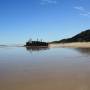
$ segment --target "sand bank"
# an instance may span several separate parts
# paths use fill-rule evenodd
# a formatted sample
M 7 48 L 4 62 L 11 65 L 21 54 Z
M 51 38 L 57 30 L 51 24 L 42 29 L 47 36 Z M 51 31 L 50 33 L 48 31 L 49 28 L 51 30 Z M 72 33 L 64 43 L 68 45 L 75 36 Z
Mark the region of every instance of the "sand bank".
M 54 48 L 55 47 L 66 47 L 79 48 L 90 48 L 90 42 L 76 42 L 74 43 L 64 43 L 54 44 L 50 44 L 49 46 Z

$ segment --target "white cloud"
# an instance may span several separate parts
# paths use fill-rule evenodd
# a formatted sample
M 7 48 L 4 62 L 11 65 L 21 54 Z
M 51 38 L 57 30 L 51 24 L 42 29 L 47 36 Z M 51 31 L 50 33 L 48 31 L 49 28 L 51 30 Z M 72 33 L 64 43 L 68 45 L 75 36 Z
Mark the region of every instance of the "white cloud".
M 90 17 L 90 11 L 87 11 L 84 7 L 80 6 L 76 6 L 73 8 L 79 11 L 81 16 L 86 16 Z
M 80 13 L 80 15 L 85 16 L 86 16 L 90 17 L 90 12 L 83 12 L 85 13 Z
M 80 6 L 76 6 L 76 7 L 73 8 L 79 10 L 81 11 L 84 11 L 85 10 L 84 7 Z
M 56 4 L 58 2 L 55 0 L 41 0 L 41 3 L 39 3 L 43 5 L 44 4 Z

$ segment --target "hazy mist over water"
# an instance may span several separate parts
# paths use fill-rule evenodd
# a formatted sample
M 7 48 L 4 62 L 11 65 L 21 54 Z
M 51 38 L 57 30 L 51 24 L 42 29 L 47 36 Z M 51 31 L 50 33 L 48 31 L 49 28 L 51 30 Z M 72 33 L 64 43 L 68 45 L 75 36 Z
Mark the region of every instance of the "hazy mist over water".
M 16 47 L 0 47 L 0 90 L 90 90 L 90 49 L 86 48 L 34 48 Z

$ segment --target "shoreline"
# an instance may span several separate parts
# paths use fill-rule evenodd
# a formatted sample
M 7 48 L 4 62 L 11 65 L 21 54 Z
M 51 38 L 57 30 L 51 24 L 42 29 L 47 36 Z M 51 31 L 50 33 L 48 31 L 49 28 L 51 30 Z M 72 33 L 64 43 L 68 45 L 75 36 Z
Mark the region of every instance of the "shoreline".
M 33 48 L 47 48 L 45 47 L 52 48 L 63 48 L 61 47 L 66 48 L 90 48 L 90 42 L 74 42 L 72 43 L 56 43 L 50 44 L 47 46 L 27 46 L 23 45 L 17 46 L 16 45 L 12 46 L 6 46 L 8 45 L 1 46 L 0 44 L 0 48 L 3 47 L 20 47 Z
M 52 48 L 57 48 L 61 47 L 66 48 L 64 47 L 68 48 L 66 47 L 73 48 L 90 48 L 90 42 L 76 42 L 72 43 L 60 43 L 56 44 L 58 43 L 49 44 L 49 47 Z

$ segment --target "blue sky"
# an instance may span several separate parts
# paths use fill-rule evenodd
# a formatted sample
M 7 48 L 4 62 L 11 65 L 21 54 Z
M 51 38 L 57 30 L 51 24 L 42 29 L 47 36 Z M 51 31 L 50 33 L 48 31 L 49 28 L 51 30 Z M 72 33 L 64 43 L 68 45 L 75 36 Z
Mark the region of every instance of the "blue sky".
M 61 40 L 59 39 L 70 37 L 82 31 L 90 28 L 90 0 L 0 0 L 0 44 L 22 44 L 26 42 L 29 38 L 32 38 L 34 40 L 38 39 L 36 38 L 42 39 L 45 41 Z

